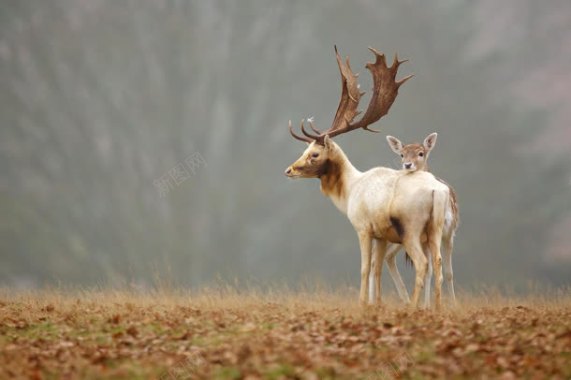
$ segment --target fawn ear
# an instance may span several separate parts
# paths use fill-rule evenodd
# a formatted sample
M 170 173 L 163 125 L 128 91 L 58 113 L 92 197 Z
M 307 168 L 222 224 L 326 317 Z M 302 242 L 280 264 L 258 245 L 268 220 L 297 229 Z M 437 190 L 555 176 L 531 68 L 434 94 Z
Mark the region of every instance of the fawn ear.
M 437 138 L 437 134 L 436 132 L 427 136 L 424 141 L 423 144 L 425 148 L 428 152 L 432 150 L 434 147 L 436 143 Z
M 400 155 L 403 147 L 403 145 L 401 141 L 395 137 L 389 135 L 387 136 L 386 137 L 387 141 L 390 147 L 396 154 Z

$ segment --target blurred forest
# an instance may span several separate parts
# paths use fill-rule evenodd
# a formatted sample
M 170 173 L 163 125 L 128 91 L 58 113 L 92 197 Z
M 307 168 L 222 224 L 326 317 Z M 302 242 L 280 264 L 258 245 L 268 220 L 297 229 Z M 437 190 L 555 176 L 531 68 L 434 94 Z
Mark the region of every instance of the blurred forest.
M 195 287 L 221 280 L 255 284 L 284 283 L 293 286 L 316 279 L 332 286 L 358 283 L 360 258 L 357 238 L 347 219 L 320 193 L 318 180 L 286 180 L 283 171 L 305 148 L 287 133 L 287 122 L 314 115 L 318 127 L 330 126 L 341 90 L 333 49 L 335 43 L 343 55 L 348 55 L 365 91 L 372 85 L 364 65 L 371 57 L 368 46 L 409 59 L 400 74 L 416 74 L 402 89 L 389 115 L 374 126 L 384 132 L 378 135 L 360 131 L 336 139 L 361 171 L 380 165 L 398 168 L 399 159 L 389 149 L 383 135 L 391 134 L 406 142 L 419 141 L 434 130 L 440 134 L 430 162 L 432 171 L 455 187 L 459 196 L 462 223 L 457 236 L 454 257 L 455 278 L 460 288 L 499 284 L 523 290 L 530 282 L 555 286 L 571 283 L 571 4 L 566 0 L 448 1 L 324 1 L 40 0 L 7 0 L 0 5 L 0 285 L 32 288 L 50 284 L 151 286 L 158 282 Z M 161 193 L 158 182 L 172 174 L 169 190 Z M 185 161 L 189 157 L 200 157 L 191 169 Z M 410 276 L 401 257 L 399 267 Z

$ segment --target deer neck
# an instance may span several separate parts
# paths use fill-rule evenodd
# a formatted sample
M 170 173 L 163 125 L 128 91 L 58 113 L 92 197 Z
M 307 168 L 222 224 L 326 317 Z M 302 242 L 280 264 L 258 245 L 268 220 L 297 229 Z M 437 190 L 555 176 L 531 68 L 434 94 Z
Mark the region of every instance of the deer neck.
M 355 168 L 341 149 L 336 145 L 325 164 L 319 177 L 321 182 L 321 190 L 323 194 L 330 198 L 338 209 L 345 214 L 347 213 L 347 203 L 352 185 L 361 173 Z

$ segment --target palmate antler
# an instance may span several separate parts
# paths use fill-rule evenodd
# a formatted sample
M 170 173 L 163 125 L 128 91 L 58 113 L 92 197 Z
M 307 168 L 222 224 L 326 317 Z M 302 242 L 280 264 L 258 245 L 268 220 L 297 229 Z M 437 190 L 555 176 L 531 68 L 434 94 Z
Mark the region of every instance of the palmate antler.
M 373 92 L 370 102 L 364 115 L 359 121 L 353 123 L 353 119 L 361 112 L 357 110 L 361 96 L 365 93 L 360 91 L 357 81 L 357 75 L 352 72 L 348 56 L 344 64 L 335 46 L 336 57 L 340 71 L 342 83 L 342 92 L 339 104 L 332 126 L 324 132 L 319 131 L 310 119 L 310 126 L 315 134 L 305 131 L 303 119 L 300 124 L 300 128 L 304 136 L 296 135 L 293 131 L 290 120 L 289 129 L 293 137 L 299 140 L 309 142 L 315 141 L 322 145 L 326 135 L 332 137 L 360 128 L 373 132 L 379 132 L 368 127 L 387 114 L 397 96 L 399 87 L 414 76 L 410 75 L 397 81 L 396 77 L 399 66 L 408 60 L 399 61 L 396 54 L 392 65 L 388 68 L 384 54 L 370 47 L 369 48 L 376 56 L 375 63 L 366 63 L 366 68 L 370 71 L 373 77 Z

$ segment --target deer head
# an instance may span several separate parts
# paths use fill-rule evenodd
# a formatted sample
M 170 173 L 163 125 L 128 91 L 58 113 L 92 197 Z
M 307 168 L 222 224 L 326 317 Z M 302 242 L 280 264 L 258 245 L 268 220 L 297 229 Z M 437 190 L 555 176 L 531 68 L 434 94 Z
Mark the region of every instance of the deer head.
M 329 136 L 325 136 L 322 144 L 312 140 L 302 155 L 291 165 L 287 168 L 285 174 L 291 178 L 318 178 L 326 172 L 330 156 L 334 154 L 335 145 Z
M 373 77 L 373 91 L 370 102 L 362 118 L 354 123 L 354 119 L 360 112 L 357 108 L 364 92 L 361 92 L 357 80 L 357 75 L 352 72 L 348 56 L 344 64 L 335 46 L 335 53 L 341 76 L 342 92 L 338 108 L 331 127 L 327 130 L 322 132 L 315 127 L 312 119 L 308 120 L 312 132 L 308 132 L 305 128 L 305 121 L 301 120 L 300 129 L 303 135 L 294 134 L 290 120 L 289 129 L 291 134 L 295 139 L 309 143 L 308 147 L 296 162 L 286 169 L 285 174 L 292 178 L 318 178 L 327 172 L 332 157 L 338 148 L 336 144 L 331 140 L 335 136 L 358 129 L 363 129 L 373 132 L 378 132 L 368 127 L 387 114 L 397 96 L 399 87 L 414 75 L 410 75 L 397 81 L 396 77 L 399 66 L 407 60 L 399 61 L 396 54 L 392 66 L 387 66 L 385 55 L 372 48 L 368 48 L 375 54 L 376 59 L 374 63 L 367 63 L 366 67 L 371 73 Z
M 431 151 L 435 145 L 437 137 L 437 133 L 432 133 L 425 138 L 422 144 L 415 143 L 403 145 L 401 141 L 395 137 L 391 136 L 387 136 L 386 138 L 392 150 L 402 158 L 402 169 L 412 172 L 419 170 L 422 171 L 428 171 L 428 158 Z

